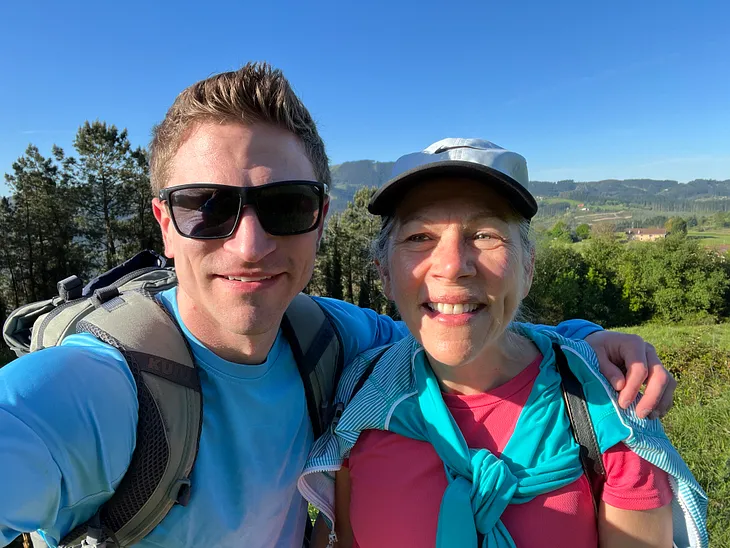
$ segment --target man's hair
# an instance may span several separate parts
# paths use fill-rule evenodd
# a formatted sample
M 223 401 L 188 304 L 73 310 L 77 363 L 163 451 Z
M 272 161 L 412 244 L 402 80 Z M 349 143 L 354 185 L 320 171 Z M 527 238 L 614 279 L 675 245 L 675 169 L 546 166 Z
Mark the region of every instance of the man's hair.
M 280 70 L 272 68 L 267 62 L 247 64 L 237 71 L 222 73 L 197 82 L 180 93 L 168 111 L 163 121 L 153 129 L 153 136 L 150 147 L 151 184 L 155 198 L 169 181 L 172 160 L 193 126 L 201 122 L 250 124 L 267 123 L 289 131 L 299 138 L 312 165 L 317 180 L 330 185 L 331 179 L 328 160 L 323 141 L 310 114 Z

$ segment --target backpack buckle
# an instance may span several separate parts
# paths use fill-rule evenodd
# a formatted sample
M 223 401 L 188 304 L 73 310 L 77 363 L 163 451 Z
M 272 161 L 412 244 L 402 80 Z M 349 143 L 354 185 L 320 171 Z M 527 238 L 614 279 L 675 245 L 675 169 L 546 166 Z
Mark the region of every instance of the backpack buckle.
M 172 492 L 176 494 L 172 497 L 176 504 L 183 506 L 187 506 L 190 500 L 191 496 L 191 481 L 187 478 L 183 478 L 178 480 L 173 486 Z
M 65 302 L 78 299 L 82 297 L 83 285 L 82 281 L 75 274 L 62 280 L 57 283 L 58 294 L 63 300 Z

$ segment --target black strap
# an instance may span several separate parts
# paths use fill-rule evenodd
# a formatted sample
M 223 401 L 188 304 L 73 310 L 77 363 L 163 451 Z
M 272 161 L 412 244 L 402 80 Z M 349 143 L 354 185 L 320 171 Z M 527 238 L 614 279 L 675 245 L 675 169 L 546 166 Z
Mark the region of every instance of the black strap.
M 383 356 L 392 346 L 392 343 L 379 349 L 379 352 L 372 358 L 367 367 L 363 372 L 357 382 L 348 401 L 349 404 L 352 400 L 362 387 L 374 370 L 377 364 Z
M 308 412 L 313 430 L 314 440 L 323 434 L 324 428 L 323 421 L 316 403 L 314 392 L 310 377 L 311 369 L 310 364 L 305 361 L 305 357 L 302 349 L 293 327 L 286 314 L 282 318 L 281 327 L 285 337 L 289 343 L 303 383 Z M 311 351 L 308 357 L 312 358 Z
M 594 428 L 588 411 L 583 387 L 570 368 L 565 355 L 557 343 L 552 343 L 556 359 L 557 369 L 561 377 L 561 386 L 573 434 L 580 448 L 580 456 L 582 467 L 590 483 L 594 507 L 597 517 L 602 490 L 606 475 Z
M 303 548 L 310 548 L 312 539 L 313 531 L 313 525 L 308 513 L 307 511 L 306 519 L 305 530 L 303 542 Z
M 197 368 L 191 368 L 166 358 L 132 350 L 126 350 L 127 355 L 133 358 L 139 370 L 165 379 L 200 393 L 201 391 L 199 375 Z

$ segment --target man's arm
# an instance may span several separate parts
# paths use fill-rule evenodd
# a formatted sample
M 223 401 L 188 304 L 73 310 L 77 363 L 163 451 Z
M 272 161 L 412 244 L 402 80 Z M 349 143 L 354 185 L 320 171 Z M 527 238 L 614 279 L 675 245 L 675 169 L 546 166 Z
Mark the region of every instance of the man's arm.
M 62 346 L 39 351 L 15 360 L 0 370 L 0 484 L 2 488 L 0 499 L 0 546 L 6 545 L 21 533 L 41 529 L 56 542 L 69 530 L 87 519 L 110 497 L 129 464 L 136 437 L 137 409 L 136 385 L 120 353 L 88 336 L 73 336 Z
M 344 358 L 344 364 L 350 363 L 359 354 L 365 351 L 398 341 L 408 334 L 408 330 L 403 322 L 397 322 L 388 316 L 379 314 L 370 309 L 361 308 L 349 303 L 335 299 L 316 297 L 317 302 L 321 305 L 332 320 L 343 342 Z
M 643 396 L 637 404 L 637 415 L 641 418 L 657 418 L 666 414 L 671 407 L 677 382 L 661 363 L 654 347 L 639 336 L 612 331 L 605 331 L 599 326 L 585 320 L 567 320 L 554 327 L 542 325 L 534 326 L 540 329 L 553 329 L 559 334 L 567 338 L 584 340 L 592 347 L 598 358 L 601 373 L 620 394 L 619 403 L 622 408 L 627 408 L 637 397 L 643 384 L 647 384 Z

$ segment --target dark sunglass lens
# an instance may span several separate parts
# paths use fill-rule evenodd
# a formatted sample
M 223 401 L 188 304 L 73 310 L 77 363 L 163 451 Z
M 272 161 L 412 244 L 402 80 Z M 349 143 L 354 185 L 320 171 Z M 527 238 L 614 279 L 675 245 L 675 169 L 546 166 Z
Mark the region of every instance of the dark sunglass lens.
M 322 199 L 322 195 L 319 188 L 313 185 L 305 184 L 288 184 L 279 186 L 261 187 L 256 198 L 256 207 L 259 220 L 266 231 L 274 235 L 286 235 L 306 232 L 314 229 L 319 223 L 320 204 Z
M 240 197 L 235 191 L 225 189 L 207 188 L 188 188 L 170 192 L 170 203 L 172 214 L 179 231 L 184 235 L 195 238 L 211 238 L 228 236 L 234 229 L 239 209 Z

